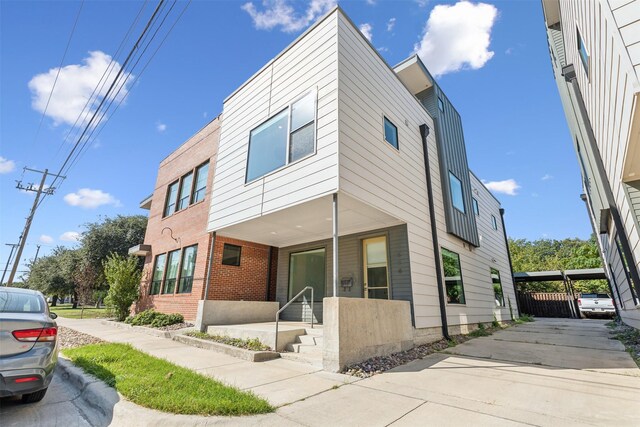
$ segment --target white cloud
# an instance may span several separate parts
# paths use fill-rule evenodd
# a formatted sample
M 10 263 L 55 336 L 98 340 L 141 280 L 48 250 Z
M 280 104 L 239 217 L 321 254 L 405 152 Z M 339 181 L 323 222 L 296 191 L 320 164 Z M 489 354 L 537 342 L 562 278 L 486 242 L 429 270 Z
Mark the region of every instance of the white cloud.
M 366 0 L 366 3 L 370 5 L 374 5 L 376 4 L 376 0 Z
M 39 237 L 39 241 L 42 243 L 46 244 L 50 244 L 54 242 L 54 238 L 50 236 L 44 234 Z
M 541 177 L 542 182 L 543 181 L 547 181 L 553 179 L 553 176 L 549 174 L 545 174 L 545 175 Z
M 494 192 L 513 196 L 517 195 L 517 190 L 522 187 L 513 179 L 506 179 L 508 180 L 496 181 L 492 181 L 488 182 L 483 180 L 484 185 L 490 190 Z
M 15 168 L 15 162 L 13 161 L 0 156 L 0 174 L 4 174 L 12 172 Z
M 253 21 L 255 28 L 261 30 L 269 30 L 278 27 L 285 32 L 295 32 L 304 29 L 317 18 L 327 12 L 336 5 L 337 0 L 311 0 L 305 12 L 298 12 L 293 8 L 288 0 L 262 0 L 263 11 L 258 11 L 253 2 L 246 3 L 240 7 L 249 14 Z
M 506 56 L 507 55 L 511 55 L 514 51 L 514 49 L 510 47 L 511 48 L 507 48 L 505 51 Z
M 365 24 L 360 25 L 359 29 L 363 34 L 369 41 L 370 43 L 372 40 L 372 33 L 373 27 L 372 25 L 368 23 L 363 23 Z
M 159 122 L 157 122 L 156 127 L 157 131 L 161 133 L 167 130 L 167 125 L 163 123 Z
M 96 190 L 87 188 L 81 188 L 75 193 L 70 193 L 64 196 L 65 202 L 72 206 L 78 206 L 87 209 L 94 209 L 103 205 L 108 205 L 121 206 L 120 202 L 111 195 L 100 190 Z
M 429 0 L 415 0 L 419 7 L 423 8 L 427 6 L 429 2 Z
M 62 241 L 73 242 L 75 242 L 79 240 L 81 236 L 79 232 L 72 231 L 68 231 L 64 233 L 58 238 Z
M 394 16 L 392 19 L 391 17 L 387 23 L 387 31 L 392 31 L 394 27 L 396 22 L 396 18 Z
M 383 46 L 384 47 L 380 47 L 376 49 L 380 52 L 388 52 L 389 50 L 388 48 Z
M 452 5 L 438 5 L 433 8 L 428 19 L 421 41 L 415 45 L 414 52 L 418 54 L 431 72 L 437 76 L 467 68 L 474 69 L 482 68 L 493 56 L 494 52 L 489 50 L 491 31 L 498 12 L 495 6 L 483 3 L 473 4 L 468 1 L 464 0 Z
M 114 61 L 106 77 L 106 84 L 100 83 L 102 77 L 112 60 L 111 56 L 101 51 L 90 51 L 88 57 L 83 59 L 82 64 L 67 65 L 59 69 L 54 67 L 47 72 L 35 76 L 29 81 L 28 86 L 32 94 L 32 108 L 41 113 L 46 109 L 46 115 L 53 119 L 55 126 L 64 123 L 73 125 L 96 87 L 100 84 L 101 89 L 97 92 L 98 98 L 85 111 L 79 123 L 86 124 L 90 119 L 95 111 L 100 100 L 107 92 L 112 81 L 120 70 L 121 65 Z M 115 92 L 123 83 L 124 85 L 117 98 L 118 102 L 127 95 L 131 74 L 123 73 L 115 87 Z M 60 71 L 54 91 L 47 107 L 47 103 L 58 71 Z

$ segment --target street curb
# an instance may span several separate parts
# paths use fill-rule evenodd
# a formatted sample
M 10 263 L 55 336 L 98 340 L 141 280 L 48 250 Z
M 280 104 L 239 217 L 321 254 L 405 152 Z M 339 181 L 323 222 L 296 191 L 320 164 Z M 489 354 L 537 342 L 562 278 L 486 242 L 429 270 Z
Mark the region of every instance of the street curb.
M 92 423 L 101 426 L 108 426 L 111 422 L 113 418 L 113 409 L 116 404 L 123 399 L 116 390 L 97 378 L 91 375 L 86 373 L 67 359 L 59 356 L 57 366 L 60 376 L 71 384 L 79 393 L 78 398 L 81 409 L 92 414 Z
M 261 362 L 280 358 L 280 354 L 272 351 L 253 351 L 209 340 L 201 339 L 179 334 L 173 335 L 173 340 L 185 344 L 199 348 L 213 351 L 252 362 Z

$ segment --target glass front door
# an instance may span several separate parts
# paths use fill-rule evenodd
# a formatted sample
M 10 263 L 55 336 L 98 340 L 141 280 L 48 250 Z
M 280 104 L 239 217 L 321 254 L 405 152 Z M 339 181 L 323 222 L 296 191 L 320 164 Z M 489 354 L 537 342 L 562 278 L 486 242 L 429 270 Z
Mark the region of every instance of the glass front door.
M 364 292 L 365 298 L 384 299 L 389 299 L 389 277 L 388 268 L 387 245 L 385 235 L 380 237 L 372 238 L 363 240 L 363 248 Z
M 326 272 L 325 263 L 325 249 L 321 248 L 307 251 L 292 253 L 290 254 L 289 295 L 289 299 L 292 298 L 308 285 L 314 288 L 314 301 L 321 301 L 325 295 Z M 305 301 L 310 299 L 310 294 L 306 293 Z

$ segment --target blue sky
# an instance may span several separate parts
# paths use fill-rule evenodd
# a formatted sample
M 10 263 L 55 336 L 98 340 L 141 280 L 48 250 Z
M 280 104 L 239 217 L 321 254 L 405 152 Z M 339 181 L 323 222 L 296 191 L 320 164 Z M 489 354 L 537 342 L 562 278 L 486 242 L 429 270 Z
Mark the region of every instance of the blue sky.
M 441 74 L 437 79 L 462 116 L 470 167 L 482 179 L 491 183 L 506 212 L 507 231 L 512 238 L 541 238 L 588 237 L 591 231 L 581 194 L 580 176 L 550 65 L 540 0 L 470 2 L 369 0 L 338 2 L 390 64 L 394 65 L 417 51 L 431 70 Z M 292 0 L 244 1 L 194 1 L 188 8 L 146 70 L 129 87 L 125 101 L 69 172 L 66 181 L 39 207 L 22 260 L 32 258 L 39 243 L 43 255 L 59 244 L 72 246 L 83 225 L 104 216 L 146 214 L 137 204 L 154 189 L 158 162 L 221 111 L 223 99 L 300 34 L 333 0 L 296 1 Z M 0 270 L 4 268 L 10 250 L 3 244 L 17 241 L 34 196 L 15 190 L 15 180 L 37 182 L 38 175 L 21 173 L 24 166 L 57 171 L 72 145 L 64 140 L 78 111 L 77 101 L 90 92 L 143 4 L 137 1 L 85 1 L 53 95 L 39 132 L 42 111 L 80 6 L 78 1 L 1 1 L 0 6 Z M 146 21 L 156 3 L 150 1 L 143 13 Z M 174 16 L 187 4 L 179 1 Z

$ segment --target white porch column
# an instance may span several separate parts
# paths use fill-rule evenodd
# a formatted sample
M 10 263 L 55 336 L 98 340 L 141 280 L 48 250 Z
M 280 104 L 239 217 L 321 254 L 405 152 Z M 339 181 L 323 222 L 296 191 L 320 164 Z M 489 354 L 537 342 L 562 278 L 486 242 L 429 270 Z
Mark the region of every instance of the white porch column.
M 339 279 L 338 274 L 338 258 L 339 260 L 338 253 L 338 194 L 334 192 L 333 197 L 332 209 L 333 229 L 333 291 L 332 296 L 337 298 L 338 294 L 338 283 Z

